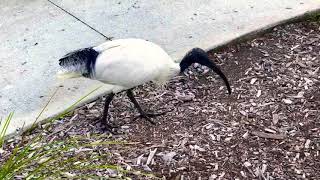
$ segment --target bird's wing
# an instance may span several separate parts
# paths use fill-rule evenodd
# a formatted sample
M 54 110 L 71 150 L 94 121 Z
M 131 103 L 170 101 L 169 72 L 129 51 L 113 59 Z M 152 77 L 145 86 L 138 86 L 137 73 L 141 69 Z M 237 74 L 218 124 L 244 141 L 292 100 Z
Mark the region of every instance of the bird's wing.
M 96 79 L 105 83 L 115 85 L 122 86 L 127 88 L 131 88 L 145 83 L 151 81 L 155 81 L 165 73 L 169 66 L 173 64 L 172 59 L 158 46 L 150 42 L 137 40 L 138 41 L 133 40 L 121 41 L 119 40 L 112 43 L 106 44 L 100 46 L 100 54 L 97 59 L 95 67 Z
M 98 52 L 103 52 L 115 47 L 124 46 L 140 45 L 142 44 L 146 45 L 147 44 L 151 45 L 151 44 L 155 45 L 154 43 L 150 42 L 147 41 L 142 39 L 129 38 L 127 39 L 118 39 L 111 41 L 106 41 L 106 42 L 99 45 L 93 48 L 95 50 Z

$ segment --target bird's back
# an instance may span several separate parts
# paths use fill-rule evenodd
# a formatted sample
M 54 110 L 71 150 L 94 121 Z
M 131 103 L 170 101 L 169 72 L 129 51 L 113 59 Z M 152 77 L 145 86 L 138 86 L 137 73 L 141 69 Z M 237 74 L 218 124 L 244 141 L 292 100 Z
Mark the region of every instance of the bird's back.
M 126 88 L 131 88 L 150 81 L 158 82 L 160 83 L 169 79 L 173 76 L 179 73 L 179 67 L 161 47 L 151 42 L 139 39 L 120 39 L 118 40 L 110 41 L 93 48 L 100 53 L 96 60 L 95 69 L 95 73 L 96 79 L 105 83 L 115 85 L 122 86 Z

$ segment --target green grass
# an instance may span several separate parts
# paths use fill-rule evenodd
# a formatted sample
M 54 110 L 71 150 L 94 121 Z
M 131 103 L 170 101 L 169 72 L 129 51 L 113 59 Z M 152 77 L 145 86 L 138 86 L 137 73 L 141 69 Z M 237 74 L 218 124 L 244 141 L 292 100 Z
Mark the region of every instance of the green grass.
M 9 125 L 14 114 L 13 112 L 9 114 L 7 118 L 3 121 L 1 121 L 1 123 L 0 128 L 1 126 L 0 133 L 0 148 L 2 148 L 3 147 L 5 135 L 7 131 Z
M 110 141 L 101 140 L 101 136 L 96 136 L 96 140 L 92 142 L 88 142 L 85 137 L 77 136 L 69 137 L 62 140 L 55 140 L 48 143 L 46 137 L 40 133 L 33 133 L 37 126 L 37 122 L 57 91 L 56 90 L 39 114 L 30 128 L 22 134 L 22 139 L 26 139 L 25 137 L 32 135 L 32 137 L 25 142 L 22 141 L 15 144 L 9 156 L 7 156 L 0 166 L 0 179 L 14 179 L 18 177 L 24 179 L 59 179 L 63 178 L 72 179 L 99 179 L 103 178 L 94 173 L 97 171 L 104 172 L 107 170 L 114 170 L 118 175 L 112 179 L 129 179 L 128 175 L 141 176 L 152 178 L 156 178 L 151 174 L 147 174 L 139 171 L 131 170 L 124 170 L 121 166 L 113 164 L 107 161 L 113 155 L 109 152 L 101 153 L 103 147 L 110 146 L 129 146 L 136 143 L 131 142 L 119 141 L 110 140 Z M 5 149 L 6 144 L 5 135 L 14 113 L 10 113 L 6 119 L 1 121 L 0 136 L 0 148 Z M 98 89 L 98 87 L 81 98 L 56 117 L 49 119 L 50 124 L 56 120 L 63 118 L 67 115 L 83 100 Z M 88 152 L 82 153 L 77 150 L 84 148 L 93 149 Z
M 306 16 L 306 20 L 316 22 L 320 22 L 320 12 L 314 12 L 312 13 L 311 13 Z

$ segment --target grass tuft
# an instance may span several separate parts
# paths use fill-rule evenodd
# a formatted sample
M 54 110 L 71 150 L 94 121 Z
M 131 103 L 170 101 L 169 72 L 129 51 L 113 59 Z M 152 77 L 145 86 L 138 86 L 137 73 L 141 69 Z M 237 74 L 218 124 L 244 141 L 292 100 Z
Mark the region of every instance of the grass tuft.
M 0 148 L 4 147 L 3 146 L 5 136 L 9 125 L 11 121 L 14 114 L 12 111 L 4 121 L 1 121 L 0 128 L 1 126 L 0 133 Z
M 153 175 L 133 170 L 127 170 L 120 166 L 107 161 L 112 154 L 113 153 L 107 151 L 107 146 L 130 146 L 138 143 L 112 140 L 108 141 L 102 140 L 100 135 L 96 135 L 94 142 L 89 142 L 86 137 L 78 136 L 71 136 L 63 140 L 48 141 L 46 136 L 41 133 L 37 135 L 32 135 L 33 130 L 37 127 L 37 122 L 51 101 L 53 97 L 57 92 L 56 90 L 37 117 L 29 130 L 22 134 L 22 139 L 20 142 L 13 144 L 14 148 L 3 157 L 0 152 L 1 158 L 5 159 L 0 166 L 0 179 L 59 179 L 63 178 L 72 179 L 99 179 L 107 177 L 107 179 L 131 179 L 126 176 L 131 174 L 135 176 L 142 176 L 151 178 L 155 177 Z M 101 87 L 98 87 L 79 99 L 64 111 L 57 116 L 49 119 L 47 129 L 55 120 L 63 118 L 71 112 L 81 101 Z M 5 135 L 14 113 L 10 113 L 6 119 L 1 123 L 0 136 L 0 144 L 3 149 L 6 149 Z M 110 170 L 115 172 L 112 178 L 107 175 Z M 105 159 L 105 163 L 101 163 L 100 159 Z M 101 151 L 102 148 L 106 149 L 102 154 Z M 111 137 L 103 137 L 103 139 L 107 139 Z M 98 171 L 100 175 L 95 174 Z M 29 139 L 25 138 L 29 135 Z

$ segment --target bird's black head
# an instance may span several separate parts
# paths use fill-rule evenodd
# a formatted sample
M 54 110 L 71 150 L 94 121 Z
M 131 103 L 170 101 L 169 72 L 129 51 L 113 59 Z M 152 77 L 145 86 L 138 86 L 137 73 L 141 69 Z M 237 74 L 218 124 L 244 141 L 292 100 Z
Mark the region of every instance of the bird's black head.
M 194 48 L 186 54 L 180 63 L 180 67 L 181 71 L 182 72 L 188 68 L 188 67 L 194 63 L 197 63 L 208 67 L 218 74 L 224 81 L 226 86 L 227 86 L 228 93 L 231 94 L 231 89 L 227 78 L 226 77 L 217 65 L 209 58 L 207 53 L 202 49 L 198 48 Z
M 96 51 L 91 47 L 87 48 L 81 49 L 68 53 L 63 58 L 59 59 L 59 65 L 65 69 L 71 72 L 75 72 L 80 74 L 85 77 L 90 78 L 94 77 L 94 68 L 96 60 L 99 54 L 97 51 Z

